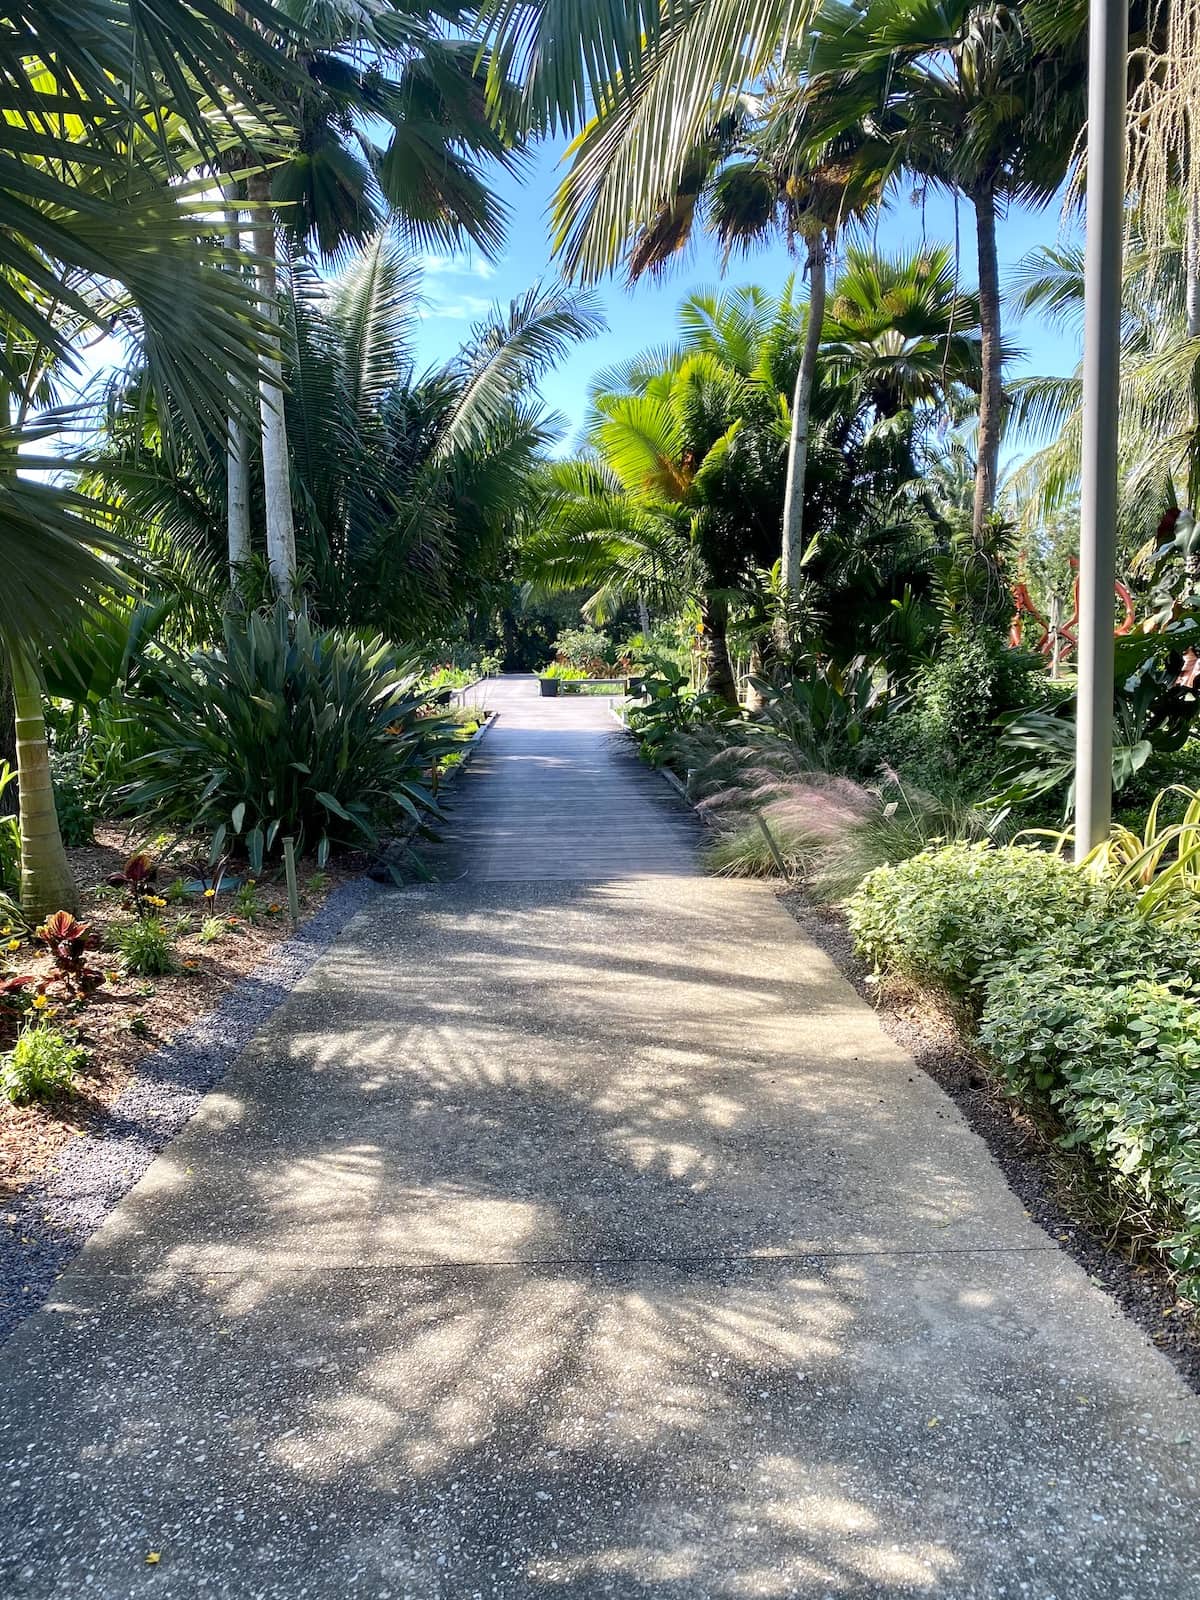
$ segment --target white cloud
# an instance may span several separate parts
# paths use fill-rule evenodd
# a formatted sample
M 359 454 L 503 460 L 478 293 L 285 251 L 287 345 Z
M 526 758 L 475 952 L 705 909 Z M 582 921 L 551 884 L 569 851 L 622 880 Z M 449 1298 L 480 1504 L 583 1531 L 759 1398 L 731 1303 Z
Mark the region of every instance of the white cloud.
M 425 320 L 445 319 L 450 320 L 471 320 L 479 317 L 490 309 L 492 302 L 486 298 L 469 294 L 444 295 L 436 293 L 425 296 L 418 315 Z
M 422 271 L 426 277 L 472 278 L 482 282 L 490 281 L 496 274 L 496 265 L 483 258 L 477 258 L 466 255 L 448 255 L 432 253 L 426 253 L 417 258 Z

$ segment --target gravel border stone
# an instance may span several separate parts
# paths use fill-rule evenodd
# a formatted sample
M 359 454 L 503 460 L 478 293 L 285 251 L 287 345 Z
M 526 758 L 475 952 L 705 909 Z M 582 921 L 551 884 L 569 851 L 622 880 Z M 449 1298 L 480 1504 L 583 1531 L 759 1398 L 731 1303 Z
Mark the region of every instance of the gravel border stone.
M 228 990 L 215 1009 L 197 1018 L 161 1049 L 139 1062 L 135 1078 L 105 1112 L 96 1135 L 77 1138 L 51 1169 L 4 1206 L 0 1218 L 0 1345 L 23 1319 L 42 1305 L 57 1277 L 117 1203 L 133 1187 L 159 1151 L 167 1145 L 277 1007 L 336 939 L 349 920 L 383 890 L 365 877 L 341 884 L 293 936 L 279 944 L 256 970 Z

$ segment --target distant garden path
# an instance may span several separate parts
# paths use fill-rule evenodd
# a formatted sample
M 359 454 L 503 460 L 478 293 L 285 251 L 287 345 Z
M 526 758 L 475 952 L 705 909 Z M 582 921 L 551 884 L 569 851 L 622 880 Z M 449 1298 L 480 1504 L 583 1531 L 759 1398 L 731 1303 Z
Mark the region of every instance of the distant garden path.
M 536 699 L 533 680 L 504 680 L 490 692 L 503 714 L 455 792 L 441 882 L 383 894 L 350 926 L 0 1355 L 0 1594 L 16 1597 L 234 1596 L 270 1600 L 559 1600 L 940 1595 L 955 1600 L 1143 1600 L 1200 1593 L 1196 1521 L 1200 1406 L 1168 1364 L 1024 1213 L 981 1143 L 761 885 L 703 878 L 694 864 L 695 824 L 662 781 L 635 763 L 601 701 Z

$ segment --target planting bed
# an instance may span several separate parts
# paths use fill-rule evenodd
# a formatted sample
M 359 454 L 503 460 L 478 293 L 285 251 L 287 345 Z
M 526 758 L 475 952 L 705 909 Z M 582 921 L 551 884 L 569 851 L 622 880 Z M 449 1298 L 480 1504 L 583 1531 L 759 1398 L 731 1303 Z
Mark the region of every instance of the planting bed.
M 171 1137 L 274 1008 L 360 906 L 380 890 L 358 874 L 363 864 L 355 859 L 317 876 L 311 866 L 301 866 L 302 924 L 292 932 L 282 883 L 266 872 L 258 884 L 264 911 L 252 921 L 228 910 L 229 895 L 217 896 L 215 908 L 192 911 L 196 928 L 206 914 L 237 918 L 224 936 L 209 946 L 184 933 L 173 941 L 179 971 L 149 980 L 122 976 L 105 983 L 70 1022 L 89 1055 L 74 1094 L 48 1104 L 15 1106 L 0 1098 L 0 1339 L 41 1300 L 56 1275 Z M 125 862 L 129 842 L 118 829 L 99 828 L 96 845 L 69 852 L 85 894 L 85 918 L 102 937 L 129 917 L 117 900 L 86 893 Z M 9 957 L 11 969 L 39 973 L 50 966 L 27 942 Z M 115 958 L 101 949 L 92 960 L 115 975 Z M 161 914 L 171 926 L 189 907 L 169 905 Z M 172 875 L 164 869 L 162 889 Z

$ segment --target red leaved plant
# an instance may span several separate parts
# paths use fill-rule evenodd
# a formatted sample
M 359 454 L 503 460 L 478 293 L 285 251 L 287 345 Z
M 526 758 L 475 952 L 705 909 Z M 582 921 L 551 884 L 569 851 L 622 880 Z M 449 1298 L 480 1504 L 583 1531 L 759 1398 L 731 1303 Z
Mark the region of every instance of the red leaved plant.
M 88 925 L 80 922 L 68 911 L 60 911 L 53 914 L 35 930 L 34 938 L 46 946 L 56 969 L 54 977 L 47 982 L 59 982 L 69 995 L 79 997 L 92 992 L 104 982 L 104 975 L 99 969 L 89 966 L 87 960 L 88 953 L 98 947 L 98 940 Z
M 107 880 L 109 886 L 125 890 L 128 897 L 127 905 L 140 916 L 145 915 L 147 907 L 145 902 L 152 892 L 157 876 L 157 867 L 148 853 L 139 851 L 127 860 L 122 871 L 110 875 Z

